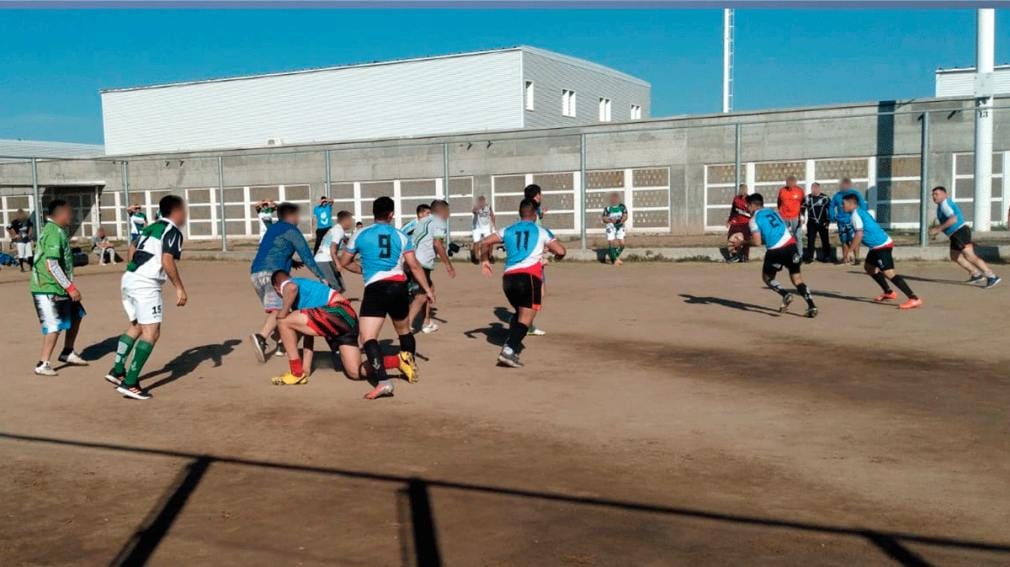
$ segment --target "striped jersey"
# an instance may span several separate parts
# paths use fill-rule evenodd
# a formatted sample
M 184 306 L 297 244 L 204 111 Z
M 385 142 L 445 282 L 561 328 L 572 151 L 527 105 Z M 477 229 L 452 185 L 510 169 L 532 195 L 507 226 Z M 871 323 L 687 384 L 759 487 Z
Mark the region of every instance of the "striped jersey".
M 893 246 L 893 241 L 876 221 L 868 211 L 857 207 L 851 214 L 851 224 L 856 232 L 863 231 L 863 236 L 862 241 L 869 249 L 879 249 L 888 248 Z
M 159 283 L 164 283 L 167 278 L 163 264 L 163 254 L 169 254 L 176 260 L 181 258 L 183 239 L 183 235 L 176 225 L 168 219 L 162 218 L 144 228 L 141 233 L 131 260 L 127 266 L 126 271 L 140 277 Z
M 346 252 L 360 257 L 363 278 L 366 286 L 379 281 L 406 281 L 403 265 L 405 255 L 414 253 L 412 241 L 409 237 L 389 224 L 382 222 L 377 222 L 356 232 L 345 247 Z
M 498 231 L 506 252 L 505 274 L 520 273 L 528 273 L 541 278 L 543 277 L 543 266 L 541 260 L 547 244 L 555 240 L 555 236 L 550 230 L 538 225 L 532 221 L 522 220 Z

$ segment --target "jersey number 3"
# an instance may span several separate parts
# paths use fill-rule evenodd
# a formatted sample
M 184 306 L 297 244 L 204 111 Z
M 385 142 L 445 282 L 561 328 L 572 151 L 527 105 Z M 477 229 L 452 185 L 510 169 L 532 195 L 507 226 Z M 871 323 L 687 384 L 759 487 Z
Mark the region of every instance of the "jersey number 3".
M 378 240 L 379 245 L 380 249 L 380 258 L 385 259 L 391 258 L 391 241 L 389 235 L 379 235 Z

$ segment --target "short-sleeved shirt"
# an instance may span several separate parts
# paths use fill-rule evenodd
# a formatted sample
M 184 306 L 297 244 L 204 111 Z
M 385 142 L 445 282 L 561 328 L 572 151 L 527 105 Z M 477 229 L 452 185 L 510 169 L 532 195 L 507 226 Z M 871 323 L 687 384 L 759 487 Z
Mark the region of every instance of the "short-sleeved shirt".
M 434 246 L 434 240 L 440 240 L 444 241 L 447 239 L 448 229 L 446 221 L 436 215 L 432 214 L 418 221 L 412 235 L 413 246 L 418 262 L 426 269 L 433 269 L 436 257 Z
M 937 219 L 940 224 L 946 223 L 948 219 L 953 218 L 957 220 L 949 227 L 944 229 L 944 233 L 949 236 L 953 234 L 958 230 L 965 225 L 963 214 L 957 204 L 949 196 L 937 206 Z
M 879 249 L 888 248 L 893 246 L 893 242 L 889 236 L 876 221 L 868 211 L 858 208 L 851 215 L 851 224 L 856 232 L 863 231 L 862 243 L 871 249 Z
M 26 217 L 22 219 L 14 219 L 9 226 L 10 230 L 14 231 L 19 242 L 26 242 L 30 241 L 30 233 L 33 225 L 31 219 Z
M 541 260 L 547 244 L 555 240 L 554 234 L 549 230 L 531 221 L 521 220 L 498 231 L 506 252 L 505 275 L 517 273 L 528 273 L 542 279 L 543 275 L 543 265 Z
M 624 224 L 621 220 L 627 213 L 627 209 L 623 203 L 616 205 L 609 205 L 604 208 L 602 216 L 608 224 L 612 224 L 616 228 L 621 229 Z
M 768 250 L 773 250 L 785 247 L 796 242 L 794 237 L 789 231 L 785 221 L 777 211 L 768 208 L 764 208 L 754 212 L 749 224 L 752 234 L 760 234 L 763 242 Z
M 49 271 L 46 265 L 46 260 L 55 260 L 66 276 L 72 280 L 73 276 L 73 257 L 68 236 L 65 230 L 53 221 L 47 220 L 40 235 L 34 261 L 30 290 L 32 294 L 68 295 L 66 291 Z
M 147 217 L 145 213 L 139 211 L 130 214 L 130 232 L 131 236 L 139 235 L 147 225 Z
M 126 271 L 135 274 L 135 277 L 142 278 L 159 285 L 165 282 L 167 278 L 163 264 L 163 254 L 169 254 L 178 261 L 181 257 L 183 246 L 183 235 L 176 225 L 169 220 L 163 218 L 149 225 L 142 231 L 134 253 L 131 260 L 127 266 Z
M 330 305 L 332 296 L 337 293 L 327 285 L 317 281 L 304 278 L 292 278 L 282 285 L 282 289 L 288 285 L 296 285 L 298 289 L 298 297 L 294 308 L 300 310 L 321 308 Z
M 491 225 L 491 218 L 492 210 L 490 205 L 486 204 L 473 210 L 472 229 L 476 230 L 481 229 L 489 229 Z
M 361 229 L 352 236 L 345 249 L 347 253 L 360 256 L 363 279 L 366 286 L 381 281 L 407 281 L 403 268 L 404 256 L 414 253 L 411 239 L 388 223 L 377 222 L 369 226 Z
M 418 223 L 418 219 L 413 219 L 408 222 L 401 227 L 401 231 L 406 235 L 411 236 L 416 228 Z
M 332 258 L 330 254 L 330 249 L 333 244 L 337 244 L 339 250 L 345 247 L 348 238 L 343 227 L 338 224 L 332 226 L 325 234 L 322 238 L 317 252 L 315 255 L 315 260 L 317 263 L 326 262 L 331 262 Z
M 332 207 L 329 205 L 317 205 L 312 209 L 316 220 L 316 225 L 318 229 L 324 229 L 332 226 Z
M 799 187 L 783 187 L 779 190 L 778 197 L 778 204 L 779 212 L 784 219 L 794 219 L 800 216 L 801 208 L 805 195 L 804 190 Z
M 839 191 L 832 196 L 829 211 L 829 219 L 837 223 L 840 229 L 851 226 L 851 214 L 846 212 L 842 205 L 844 198 L 849 195 L 853 195 L 857 197 L 859 209 L 867 210 L 865 198 L 862 192 L 852 188 L 848 188 Z

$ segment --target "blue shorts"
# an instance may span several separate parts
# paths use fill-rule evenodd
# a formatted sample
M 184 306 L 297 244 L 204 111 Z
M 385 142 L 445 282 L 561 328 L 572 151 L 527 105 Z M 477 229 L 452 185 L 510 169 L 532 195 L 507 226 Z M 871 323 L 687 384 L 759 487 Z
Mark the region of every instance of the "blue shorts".
M 72 301 L 68 296 L 64 296 L 52 294 L 33 294 L 33 298 L 43 335 L 69 330 L 74 322 L 83 318 L 86 313 L 81 303 Z
M 854 239 L 855 231 L 853 226 L 849 225 L 838 225 L 838 230 L 839 238 L 842 243 L 847 245 L 852 243 Z

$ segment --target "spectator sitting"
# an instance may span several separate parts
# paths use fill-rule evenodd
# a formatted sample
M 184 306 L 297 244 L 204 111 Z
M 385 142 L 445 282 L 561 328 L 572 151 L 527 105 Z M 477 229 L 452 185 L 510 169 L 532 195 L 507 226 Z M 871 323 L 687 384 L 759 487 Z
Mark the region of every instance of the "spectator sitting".
M 92 251 L 99 256 L 99 261 L 100 265 L 104 265 L 111 261 L 112 265 L 117 263 L 117 256 L 113 244 L 107 236 L 103 228 L 99 228 L 92 238 Z

